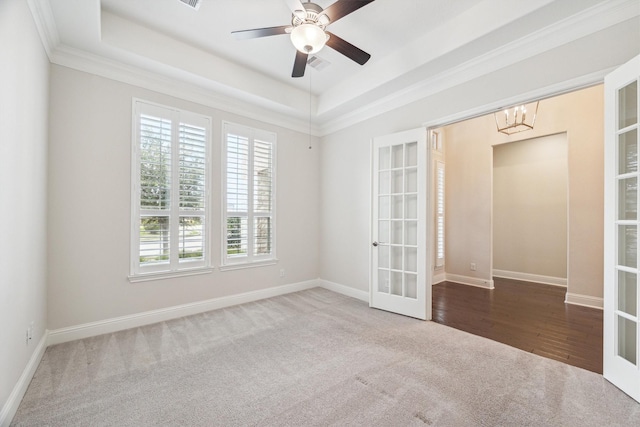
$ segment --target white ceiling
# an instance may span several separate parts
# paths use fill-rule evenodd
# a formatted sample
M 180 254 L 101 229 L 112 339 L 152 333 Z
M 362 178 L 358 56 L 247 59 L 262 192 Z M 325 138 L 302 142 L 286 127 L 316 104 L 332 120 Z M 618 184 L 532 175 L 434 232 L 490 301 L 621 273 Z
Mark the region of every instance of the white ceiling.
M 437 87 L 459 84 L 461 78 L 472 79 L 471 69 L 484 73 L 566 43 L 639 15 L 638 0 L 376 0 L 331 25 L 328 30 L 373 55 L 363 67 L 325 46 L 317 55 L 331 64 L 321 72 L 308 67 L 304 78 L 290 78 L 295 51 L 287 35 L 237 41 L 231 35 L 231 31 L 290 24 L 291 16 L 286 0 L 201 0 L 200 10 L 194 10 L 177 0 L 29 0 L 41 22 L 39 28 L 48 42 L 48 53 L 52 62 L 100 74 L 110 69 L 112 75 L 126 73 L 137 76 L 128 80 L 149 85 L 152 77 L 166 86 L 182 85 L 236 111 L 244 111 L 249 105 L 301 122 L 309 119 L 309 91 L 313 92 L 311 114 L 316 126 L 330 127 L 412 101 Z M 334 0 L 315 0 L 324 9 Z

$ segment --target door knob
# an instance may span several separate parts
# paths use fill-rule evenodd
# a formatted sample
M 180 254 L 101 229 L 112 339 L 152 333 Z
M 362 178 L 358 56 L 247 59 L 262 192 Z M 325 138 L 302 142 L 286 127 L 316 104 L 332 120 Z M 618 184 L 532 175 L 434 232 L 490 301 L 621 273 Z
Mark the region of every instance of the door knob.
M 378 245 L 378 242 L 376 241 L 375 241 L 371 244 L 375 247 L 379 246 Z

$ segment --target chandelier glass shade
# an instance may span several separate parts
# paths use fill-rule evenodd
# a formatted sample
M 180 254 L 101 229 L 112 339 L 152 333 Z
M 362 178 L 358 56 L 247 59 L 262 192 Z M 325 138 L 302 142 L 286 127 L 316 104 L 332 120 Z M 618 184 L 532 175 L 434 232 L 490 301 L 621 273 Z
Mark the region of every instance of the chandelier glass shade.
M 516 133 L 533 129 L 536 119 L 539 101 L 537 101 L 532 103 L 520 105 L 508 108 L 502 111 L 494 113 L 497 129 L 500 132 L 509 135 Z
M 290 35 L 293 44 L 297 50 L 303 53 L 310 54 L 316 53 L 322 49 L 329 37 L 322 28 L 317 25 L 310 23 L 303 23 L 293 28 Z

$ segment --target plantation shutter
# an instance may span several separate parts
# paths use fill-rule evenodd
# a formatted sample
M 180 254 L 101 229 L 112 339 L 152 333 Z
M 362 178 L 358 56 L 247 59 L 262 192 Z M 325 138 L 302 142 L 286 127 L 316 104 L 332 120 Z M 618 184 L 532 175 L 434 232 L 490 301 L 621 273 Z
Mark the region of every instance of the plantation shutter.
M 271 222 L 272 216 L 272 144 L 267 141 L 255 140 L 254 145 L 253 167 L 254 183 L 253 189 L 254 205 L 254 254 L 259 255 L 267 255 L 271 254 L 272 244 L 271 245 L 272 231 L 272 226 Z
M 438 161 L 436 163 L 436 261 L 435 266 L 440 267 L 444 266 L 445 250 L 445 223 L 444 225 L 445 217 L 445 163 Z
M 171 190 L 171 181 L 172 151 L 171 147 L 172 131 L 172 124 L 170 119 L 161 117 L 158 115 L 140 114 L 139 138 L 140 168 L 140 196 L 139 201 L 140 207 L 139 228 L 144 231 L 140 233 L 139 244 L 139 258 L 141 264 L 168 264 L 171 246 L 170 238 Z
M 256 262 L 275 258 L 274 247 L 274 160 L 275 134 L 233 124 L 225 123 L 225 202 L 225 227 L 224 264 Z
M 204 230 L 206 201 L 207 197 L 206 186 L 206 128 L 185 123 L 180 123 L 179 138 L 179 209 L 180 213 L 179 224 L 179 257 L 181 262 L 186 261 L 203 260 L 205 252 L 205 237 Z
M 248 255 L 248 229 L 247 224 L 249 213 L 249 139 L 245 136 L 229 133 L 227 137 L 227 157 L 226 161 L 227 173 L 226 203 L 227 217 L 227 236 L 226 249 L 227 257 L 244 257 Z
M 181 269 L 207 266 L 209 259 L 207 248 L 208 172 L 208 143 L 210 136 L 210 118 L 179 110 L 134 100 L 134 135 L 132 163 L 133 176 L 132 206 L 132 252 L 131 269 L 132 275 L 176 271 Z

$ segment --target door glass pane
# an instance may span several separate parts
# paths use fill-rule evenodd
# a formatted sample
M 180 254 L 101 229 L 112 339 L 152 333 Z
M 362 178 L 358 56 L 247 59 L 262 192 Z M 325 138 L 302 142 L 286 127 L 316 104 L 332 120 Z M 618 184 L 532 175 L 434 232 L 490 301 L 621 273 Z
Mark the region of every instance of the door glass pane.
M 637 226 L 633 225 L 620 225 L 618 228 L 618 265 L 634 268 L 637 268 Z
M 417 248 L 405 247 L 405 271 L 412 272 L 417 272 Z
M 379 269 L 378 272 L 378 291 L 381 292 L 385 293 L 389 293 L 389 270 Z
M 390 147 L 380 147 L 379 150 L 379 170 L 383 170 L 390 169 Z
M 398 272 L 393 272 L 392 270 L 391 275 L 391 294 L 396 295 L 402 296 L 402 287 L 403 289 L 402 282 L 402 273 Z
M 417 274 L 405 273 L 404 277 L 405 281 L 405 296 L 409 298 L 416 299 L 417 297 Z
M 393 193 L 397 194 L 399 193 L 403 193 L 403 170 L 392 171 L 393 182 L 392 189 L 393 189 Z
M 409 143 L 405 145 L 405 165 L 406 167 L 415 166 L 417 165 L 417 161 L 418 157 L 417 153 L 418 151 L 416 142 L 412 142 L 414 143 Z
M 635 365 L 637 360 L 636 355 L 636 330 L 637 326 L 635 322 L 620 316 L 617 316 L 618 322 L 618 355 L 622 357 Z
M 391 249 L 391 269 L 396 270 L 402 270 L 403 266 L 402 260 L 402 256 L 403 248 L 398 246 L 392 246 Z
M 618 292 L 617 296 L 618 300 L 618 310 L 622 311 L 633 316 L 637 316 L 637 274 L 623 271 L 618 271 Z
M 418 191 L 417 188 L 418 181 L 417 176 L 417 168 L 410 168 L 405 170 L 405 192 L 414 193 Z
M 389 262 L 389 254 L 390 256 L 389 246 L 384 245 L 380 245 L 377 249 L 378 257 L 378 264 L 379 268 L 383 269 L 387 269 L 390 267 Z
M 392 219 L 402 219 L 403 217 L 403 196 L 399 195 L 400 196 L 392 196 L 393 201 L 392 212 Z
M 637 97 L 638 89 L 637 81 L 634 82 L 619 90 L 619 130 L 637 123 L 638 119 L 637 105 L 638 101 Z
M 637 220 L 637 207 L 638 187 L 637 189 L 638 179 L 636 177 L 619 180 L 619 207 L 618 211 L 619 219 L 624 220 Z
M 392 168 L 401 168 L 404 166 L 403 157 L 403 147 L 404 147 L 401 143 L 400 145 L 396 145 L 391 147 L 392 151 Z
M 378 242 L 381 243 L 389 243 L 390 229 L 390 222 L 386 220 L 380 220 L 379 222 L 378 233 Z
M 402 221 L 392 221 L 391 224 L 391 243 L 394 244 L 402 245 L 403 243 L 403 225 Z
M 390 172 L 388 171 L 383 171 L 379 173 L 379 185 L 378 183 L 379 189 L 378 194 L 381 195 L 389 194 L 390 192 L 391 185 L 390 184 Z
M 417 205 L 417 195 L 409 195 L 405 197 L 406 218 L 409 219 L 417 219 L 418 206 Z
M 417 221 L 405 221 L 405 245 L 417 245 Z
M 380 219 L 389 219 L 390 209 L 390 197 L 388 196 L 380 196 L 379 199 L 379 210 L 378 214 Z
M 618 138 L 619 154 L 619 169 L 618 174 L 624 174 L 638 171 L 638 158 L 637 135 L 637 129 L 621 134 Z

